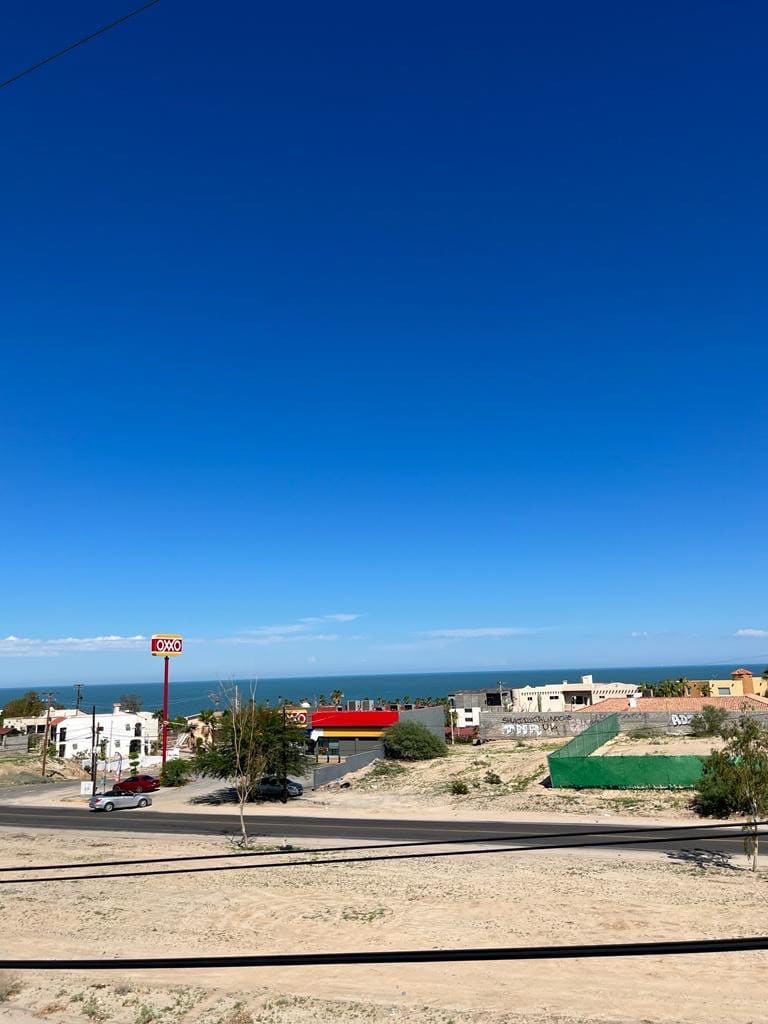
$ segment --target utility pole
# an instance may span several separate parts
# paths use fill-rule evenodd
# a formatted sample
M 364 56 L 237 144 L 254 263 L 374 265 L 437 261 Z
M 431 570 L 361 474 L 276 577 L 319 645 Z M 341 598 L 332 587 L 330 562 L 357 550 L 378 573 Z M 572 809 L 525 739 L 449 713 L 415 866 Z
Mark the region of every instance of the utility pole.
M 282 783 L 281 803 L 286 804 L 288 800 L 287 779 L 287 751 L 286 728 L 286 704 L 283 700 L 282 709 Z
M 96 747 L 97 734 L 96 725 L 96 705 L 92 705 L 92 753 L 91 768 L 92 790 L 92 795 L 95 795 L 96 791 L 97 758 Z
M 73 687 L 75 692 L 75 710 L 79 711 L 82 700 L 82 694 L 83 684 L 79 683 L 75 683 Z
M 50 709 L 54 694 L 49 691 L 43 695 L 46 702 L 46 719 L 43 744 L 43 751 L 41 772 L 41 776 L 45 777 L 47 757 L 50 725 Z

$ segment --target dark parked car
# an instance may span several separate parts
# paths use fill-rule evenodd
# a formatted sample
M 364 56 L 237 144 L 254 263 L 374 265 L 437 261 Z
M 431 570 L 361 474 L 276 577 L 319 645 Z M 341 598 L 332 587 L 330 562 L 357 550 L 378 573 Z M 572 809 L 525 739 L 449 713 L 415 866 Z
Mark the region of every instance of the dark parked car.
M 159 778 L 144 774 L 132 778 L 128 778 L 114 784 L 113 788 L 115 792 L 124 793 L 139 793 L 156 791 L 160 786 Z
M 277 776 L 264 776 L 257 785 L 254 791 L 254 797 L 258 799 L 270 799 L 281 798 L 283 794 L 283 779 Z M 289 798 L 296 798 L 303 795 L 303 786 L 299 783 L 287 778 L 287 794 Z
M 141 808 L 151 805 L 152 801 L 150 797 L 135 793 L 121 793 L 113 790 L 102 794 L 98 793 L 92 796 L 89 801 L 89 810 L 110 812 L 116 809 L 120 809 L 136 807 Z

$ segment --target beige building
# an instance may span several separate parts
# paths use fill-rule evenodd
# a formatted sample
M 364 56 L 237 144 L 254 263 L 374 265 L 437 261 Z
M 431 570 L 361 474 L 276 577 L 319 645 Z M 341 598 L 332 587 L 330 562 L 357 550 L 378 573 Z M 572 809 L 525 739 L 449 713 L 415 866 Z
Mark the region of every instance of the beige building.
M 566 680 L 559 684 L 540 686 L 528 686 L 512 690 L 512 710 L 519 713 L 560 712 L 575 710 L 594 705 L 604 700 L 613 698 L 634 699 L 640 695 L 640 689 L 638 685 L 618 682 L 594 683 L 592 675 L 586 675 L 577 683 L 571 683 Z
M 750 670 L 743 668 L 738 668 L 730 674 L 730 679 L 689 680 L 685 686 L 685 696 L 737 697 L 755 695 L 757 696 L 768 696 L 768 681 L 760 676 L 755 677 Z

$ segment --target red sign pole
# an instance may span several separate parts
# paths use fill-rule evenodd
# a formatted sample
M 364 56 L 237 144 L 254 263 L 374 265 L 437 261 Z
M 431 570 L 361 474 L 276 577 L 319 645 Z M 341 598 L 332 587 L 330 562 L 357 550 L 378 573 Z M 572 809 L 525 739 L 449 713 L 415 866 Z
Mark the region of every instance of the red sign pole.
M 168 723 L 169 709 L 169 657 L 165 655 L 164 663 L 163 709 L 162 736 L 162 765 L 165 766 L 167 757 Z

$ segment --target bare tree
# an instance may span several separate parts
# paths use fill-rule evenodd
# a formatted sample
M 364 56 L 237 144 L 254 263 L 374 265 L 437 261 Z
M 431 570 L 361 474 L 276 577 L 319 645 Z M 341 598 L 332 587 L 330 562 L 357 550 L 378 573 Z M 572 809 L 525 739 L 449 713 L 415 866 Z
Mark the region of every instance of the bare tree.
M 234 758 L 235 773 L 233 781 L 238 800 L 241 836 L 239 845 L 246 849 L 249 843 L 246 819 L 246 806 L 255 788 L 265 769 L 265 758 L 261 746 L 258 742 L 258 724 L 255 705 L 255 684 L 252 684 L 248 702 L 242 704 L 237 685 L 234 691 L 234 699 L 230 707 L 230 718 L 229 727 Z

